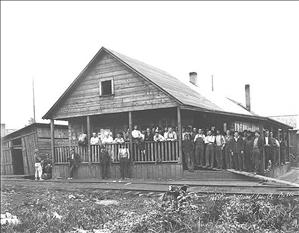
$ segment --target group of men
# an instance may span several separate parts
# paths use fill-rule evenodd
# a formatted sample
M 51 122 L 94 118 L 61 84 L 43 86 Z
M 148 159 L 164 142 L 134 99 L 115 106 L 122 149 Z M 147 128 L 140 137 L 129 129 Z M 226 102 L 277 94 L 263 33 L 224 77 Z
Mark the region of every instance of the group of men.
M 279 139 L 274 137 L 272 132 L 266 131 L 262 134 L 258 131 L 253 132 L 247 131 L 240 132 L 227 130 L 224 136 L 214 125 L 209 129 L 204 130 L 190 127 L 182 128 L 182 138 L 183 164 L 186 169 L 192 171 L 197 167 L 206 167 L 224 169 L 234 168 L 234 169 L 260 173 L 264 173 L 264 171 L 279 163 L 284 163 L 286 158 L 286 152 L 287 144 L 284 135 L 280 135 Z M 174 141 L 178 139 L 177 128 L 172 127 L 168 127 L 164 129 L 160 127 L 146 128 L 146 130 L 139 130 L 138 126 L 134 125 L 131 135 L 129 130 L 117 133 L 116 137 L 113 139 L 111 132 L 106 132 L 102 134 L 93 133 L 89 143 L 92 145 L 101 145 L 100 155 L 100 159 L 102 175 L 104 179 L 108 177 L 108 172 L 111 159 L 109 154 L 104 145 L 108 143 L 111 144 L 115 143 L 122 145 L 118 152 L 118 156 L 120 161 L 120 172 L 122 178 L 129 177 L 130 165 L 130 155 L 129 150 L 125 144 L 132 137 L 133 142 L 136 143 L 141 152 L 145 153 L 144 142 L 149 141 L 159 142 L 162 141 Z M 70 177 L 72 177 L 74 168 L 77 166 L 75 162 L 71 162 Z
M 173 127 L 168 127 L 163 130 L 160 127 L 146 128 L 146 130 L 140 130 L 137 125 L 134 125 L 131 135 L 134 142 L 153 141 L 157 142 L 158 141 L 172 141 L 177 140 L 177 134 L 173 129 Z M 106 132 L 102 134 L 100 133 L 92 133 L 92 136 L 90 140 L 90 144 L 93 145 L 100 145 L 110 143 L 121 143 L 128 142 L 130 137 L 129 132 L 129 130 L 126 131 L 117 133 L 115 138 L 113 140 L 112 133 L 110 132 Z
M 195 166 L 204 167 L 224 168 L 228 169 L 231 168 L 239 170 L 262 173 L 266 170 L 279 163 L 285 163 L 287 146 L 285 138 L 281 137 L 278 139 L 273 136 L 273 132 L 265 131 L 263 137 L 259 131 L 252 132 L 244 130 L 241 134 L 240 132 L 227 130 L 225 136 L 221 134 L 220 130 L 216 130 L 215 127 L 210 127 L 212 128 L 207 130 L 205 135 L 202 129 L 183 129 L 183 146 L 184 165 L 186 169 L 193 171 Z M 263 157 L 263 153 L 265 153 L 265 157 Z

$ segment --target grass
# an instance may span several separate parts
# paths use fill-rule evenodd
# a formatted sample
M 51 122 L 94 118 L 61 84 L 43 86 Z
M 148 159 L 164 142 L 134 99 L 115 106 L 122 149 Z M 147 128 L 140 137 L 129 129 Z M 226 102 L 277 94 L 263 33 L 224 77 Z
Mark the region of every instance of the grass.
M 162 201 L 157 197 L 142 195 L 134 195 L 119 191 L 107 192 L 96 190 L 89 190 L 60 188 L 53 186 L 47 186 L 45 183 L 41 185 L 32 185 L 4 184 L 2 187 L 1 214 L 8 212 L 17 216 L 22 223 L 18 225 L 1 225 L 1 232 L 98 232 L 215 232 L 299 232 L 299 228 L 297 223 L 299 218 L 298 213 L 299 202 L 298 197 L 288 196 L 245 196 L 201 195 L 190 193 L 180 195 L 180 200 Z M 105 206 L 99 204 L 99 200 L 116 200 L 119 204 Z

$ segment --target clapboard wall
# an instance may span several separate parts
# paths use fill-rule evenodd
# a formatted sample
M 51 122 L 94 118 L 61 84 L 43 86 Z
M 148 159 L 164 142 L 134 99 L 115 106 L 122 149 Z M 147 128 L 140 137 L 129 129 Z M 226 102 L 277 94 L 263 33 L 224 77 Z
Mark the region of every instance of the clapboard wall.
M 178 163 L 164 163 L 160 164 L 150 163 L 135 163 L 130 169 L 132 178 L 141 179 L 173 179 L 182 177 L 183 173 L 182 165 Z M 90 178 L 94 178 L 101 179 L 101 169 L 100 164 L 95 164 L 81 163 L 74 175 L 74 178 L 85 179 Z M 53 178 L 67 178 L 69 174 L 69 163 L 63 164 L 56 164 L 53 168 Z M 120 179 L 120 170 L 119 163 L 112 163 L 109 170 L 109 177 L 113 179 Z
M 109 113 L 125 112 L 130 111 L 135 111 L 149 109 L 165 108 L 177 106 L 177 103 L 166 94 L 153 84 L 138 75 L 130 70 L 124 65 L 107 53 L 100 56 L 93 66 L 91 66 L 84 76 L 64 99 L 55 112 L 52 119 L 64 119 L 73 117 Z M 114 94 L 110 96 L 100 96 L 99 87 L 99 82 L 107 78 L 113 78 L 113 84 Z
M 12 175 L 13 173 L 13 167 L 12 162 L 11 149 L 9 145 L 9 142 L 4 142 L 6 143 L 2 143 L 1 148 L 1 175 L 7 174 L 8 175 Z

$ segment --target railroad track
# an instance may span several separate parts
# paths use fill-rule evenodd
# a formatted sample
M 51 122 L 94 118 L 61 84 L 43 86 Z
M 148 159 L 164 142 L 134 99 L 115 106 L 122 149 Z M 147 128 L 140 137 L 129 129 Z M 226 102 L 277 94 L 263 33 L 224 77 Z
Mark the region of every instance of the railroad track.
M 190 181 L 184 180 L 169 182 L 158 181 L 156 182 L 145 182 L 147 183 L 128 181 L 120 182 L 106 181 L 108 182 L 98 181 L 92 181 L 88 182 L 80 180 L 74 180 L 70 181 L 64 180 L 59 180 L 37 181 L 22 179 L 16 179 L 10 178 L 8 179 L 2 179 L 1 190 L 5 191 L 6 187 L 19 186 L 29 189 L 34 186 L 43 187 L 46 189 L 52 189 L 64 191 L 92 190 L 97 191 L 121 192 L 125 193 L 128 192 L 137 193 L 135 195 L 152 193 L 158 196 L 168 190 L 169 185 L 175 185 L 180 186 L 184 184 L 189 185 L 188 191 L 205 194 L 219 193 L 227 195 L 280 195 L 299 196 L 299 188 L 281 184 L 262 182 L 251 183 L 250 185 L 224 184 L 214 184 L 210 180 L 209 183 L 199 184 L 190 184 Z

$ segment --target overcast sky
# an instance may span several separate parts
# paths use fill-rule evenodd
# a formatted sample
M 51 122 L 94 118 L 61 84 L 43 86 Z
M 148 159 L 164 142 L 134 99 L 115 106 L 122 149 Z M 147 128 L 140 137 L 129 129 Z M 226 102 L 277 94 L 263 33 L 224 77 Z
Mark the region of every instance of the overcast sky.
M 251 98 L 252 110 L 261 115 L 299 114 L 298 94 L 299 64 L 299 2 L 98 2 L 50 2 L 1 2 L 1 123 L 6 123 L 8 128 L 22 128 L 33 115 L 32 104 L 32 78 L 35 79 L 36 116 L 38 122 L 87 64 L 99 49 L 103 46 L 158 67 L 181 79 L 187 80 L 189 71 L 197 71 L 200 85 L 205 88 L 211 88 L 211 77 L 213 73 L 215 90 L 244 103 L 245 99 L 244 87 L 247 83 L 251 85 Z

